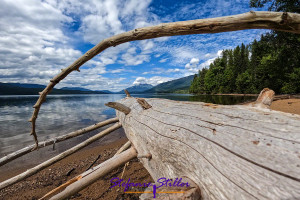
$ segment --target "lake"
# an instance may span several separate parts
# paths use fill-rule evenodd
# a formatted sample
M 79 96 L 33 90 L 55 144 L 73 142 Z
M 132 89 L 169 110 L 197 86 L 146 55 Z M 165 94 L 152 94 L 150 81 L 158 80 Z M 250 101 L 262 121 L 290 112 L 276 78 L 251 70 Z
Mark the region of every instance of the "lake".
M 99 94 L 95 95 L 49 95 L 46 102 L 42 106 L 37 121 L 37 133 L 39 141 L 65 134 L 75 130 L 80 129 L 98 122 L 103 121 L 109 118 L 115 117 L 115 110 L 104 105 L 105 103 L 118 100 L 125 97 L 125 94 Z M 32 107 L 38 98 L 38 95 L 19 96 L 0 96 L 0 157 L 24 147 L 33 143 L 33 137 L 29 135 L 31 127 L 31 125 L 28 121 L 33 111 Z M 242 96 L 228 96 L 206 95 L 200 95 L 196 96 L 184 94 L 140 94 L 135 96 L 149 98 L 164 98 L 182 101 L 199 101 L 220 104 L 235 104 L 256 99 L 256 97 Z M 89 137 L 99 130 L 93 132 L 70 140 L 62 145 L 57 145 L 56 153 L 64 151 L 67 148 Z M 117 138 L 124 137 L 123 131 L 116 131 L 111 138 L 107 136 L 105 140 L 109 141 Z

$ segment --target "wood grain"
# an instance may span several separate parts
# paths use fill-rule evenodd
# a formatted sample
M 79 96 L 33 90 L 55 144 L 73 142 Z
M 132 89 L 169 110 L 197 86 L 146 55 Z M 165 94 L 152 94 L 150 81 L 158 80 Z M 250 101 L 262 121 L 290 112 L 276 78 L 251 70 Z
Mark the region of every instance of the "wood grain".
M 138 104 L 134 98 L 126 98 L 119 102 L 131 108 L 131 113 L 125 117 L 123 113 L 117 112 L 118 116 L 127 136 L 137 150 L 139 155 L 151 153 L 152 159 L 143 158 L 139 159 L 155 180 L 161 177 L 187 177 L 194 181 L 201 189 L 204 199 L 300 199 L 300 130 L 299 126 L 300 116 L 271 110 L 264 108 L 260 108 L 244 106 L 230 106 L 209 104 L 198 102 L 181 102 L 159 99 L 145 99 L 152 105 L 151 109 L 145 110 Z

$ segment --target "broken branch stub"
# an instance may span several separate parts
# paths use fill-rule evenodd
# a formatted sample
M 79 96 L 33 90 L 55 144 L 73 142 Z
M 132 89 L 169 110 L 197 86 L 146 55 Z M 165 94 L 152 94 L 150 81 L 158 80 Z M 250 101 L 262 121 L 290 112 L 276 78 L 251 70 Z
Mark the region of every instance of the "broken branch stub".
M 274 91 L 268 88 L 264 88 L 260 93 L 256 101 L 256 102 L 253 103 L 253 107 L 265 108 L 269 108 L 273 101 L 275 93 Z
M 124 113 L 126 115 L 130 113 L 131 109 L 128 107 L 120 103 L 116 102 L 109 102 L 105 104 L 107 106 L 115 109 L 119 111 Z
M 128 90 L 124 89 L 124 91 L 127 97 L 131 97 L 130 92 L 129 94 Z
M 141 98 L 137 98 L 137 102 L 141 105 L 144 110 L 148 109 L 152 107 L 145 99 Z

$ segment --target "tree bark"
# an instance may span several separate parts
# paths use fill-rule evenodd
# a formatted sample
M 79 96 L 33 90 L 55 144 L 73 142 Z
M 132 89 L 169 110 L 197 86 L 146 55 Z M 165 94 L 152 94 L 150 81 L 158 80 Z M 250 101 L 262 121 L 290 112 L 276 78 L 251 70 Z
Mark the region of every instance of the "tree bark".
M 261 108 L 237 105 L 219 105 L 197 102 L 180 102 L 162 99 L 145 99 L 153 107 L 145 110 L 138 103 L 135 98 L 126 98 L 118 101 L 132 109 L 126 117 L 122 112 L 116 111 L 127 136 L 140 155 L 151 155 L 151 159 L 141 156 L 137 156 L 156 182 L 156 180 L 162 177 L 170 178 L 186 176 L 195 182 L 201 190 L 203 199 L 300 199 L 300 156 L 299 152 L 300 146 L 300 116 L 271 110 L 266 108 Z

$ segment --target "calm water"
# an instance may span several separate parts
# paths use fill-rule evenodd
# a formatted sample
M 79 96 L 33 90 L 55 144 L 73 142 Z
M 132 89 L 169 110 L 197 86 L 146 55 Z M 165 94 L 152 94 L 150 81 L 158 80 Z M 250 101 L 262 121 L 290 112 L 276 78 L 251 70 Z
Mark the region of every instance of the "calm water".
M 114 109 L 108 108 L 104 104 L 111 101 L 116 101 L 126 96 L 123 94 L 102 94 L 100 95 L 56 95 L 48 96 L 40 111 L 37 121 L 37 132 L 39 140 L 40 141 L 70 132 L 116 116 Z M 38 97 L 31 95 L 29 96 L 0 96 L 0 156 L 4 155 L 33 143 L 33 138 L 29 135 L 30 131 L 30 124 L 27 120 L 30 118 L 33 110 L 32 106 L 34 105 Z M 196 101 L 209 102 L 219 104 L 235 104 L 254 99 L 256 97 L 233 96 L 219 96 L 205 95 L 197 96 L 177 94 L 161 94 L 157 95 L 151 94 L 136 95 L 136 96 L 148 98 L 164 98 L 182 101 Z M 72 143 L 77 143 L 89 136 L 83 136 L 79 139 L 73 139 Z M 119 137 L 121 133 L 120 134 L 115 137 Z

